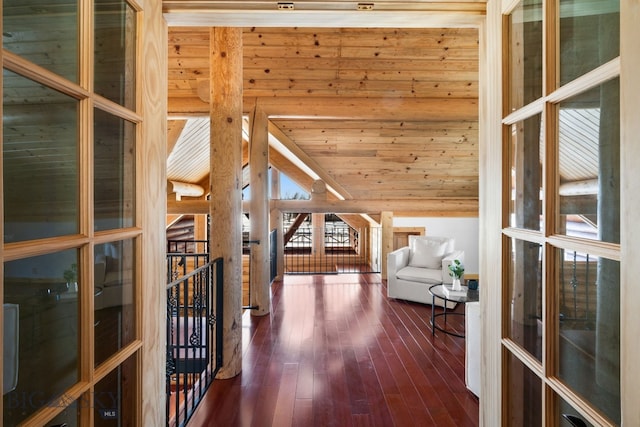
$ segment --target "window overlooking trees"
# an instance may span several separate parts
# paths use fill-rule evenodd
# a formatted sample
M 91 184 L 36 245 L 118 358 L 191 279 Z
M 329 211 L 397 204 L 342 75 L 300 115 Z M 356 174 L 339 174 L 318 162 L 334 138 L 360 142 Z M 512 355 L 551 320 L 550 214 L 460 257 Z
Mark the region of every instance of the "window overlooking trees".
M 310 194 L 304 190 L 295 182 L 284 173 L 280 173 L 280 191 L 281 199 L 286 200 L 306 200 L 310 199 Z

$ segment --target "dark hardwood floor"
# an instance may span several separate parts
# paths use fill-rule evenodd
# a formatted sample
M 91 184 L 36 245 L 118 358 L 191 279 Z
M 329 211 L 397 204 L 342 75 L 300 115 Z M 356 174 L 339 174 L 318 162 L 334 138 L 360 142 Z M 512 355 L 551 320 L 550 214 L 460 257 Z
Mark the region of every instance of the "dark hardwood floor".
M 263 317 L 243 316 L 243 372 L 233 379 L 215 380 L 190 422 L 188 427 L 207 426 L 305 426 L 478 426 L 479 401 L 464 385 L 464 339 L 437 332 L 433 337 L 429 324 L 432 306 L 388 299 L 379 273 L 319 276 L 286 276 L 283 282 L 272 284 L 272 313 Z M 449 326 L 463 327 L 463 316 L 449 316 Z M 464 306 L 459 304 L 455 311 L 463 312 Z

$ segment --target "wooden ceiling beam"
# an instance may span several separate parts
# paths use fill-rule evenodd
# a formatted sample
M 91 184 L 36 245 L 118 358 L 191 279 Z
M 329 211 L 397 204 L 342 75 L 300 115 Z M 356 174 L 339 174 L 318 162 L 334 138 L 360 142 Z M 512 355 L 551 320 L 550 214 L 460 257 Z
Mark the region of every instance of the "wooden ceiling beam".
M 372 120 L 394 120 L 427 122 L 431 119 L 438 121 L 470 121 L 477 120 L 478 114 L 478 100 L 473 98 L 466 99 L 430 98 L 395 98 L 391 97 L 377 98 L 310 97 L 298 97 L 260 98 L 260 104 L 269 117 L 274 119 L 285 118 L 309 119 Z
M 187 122 L 186 120 L 168 120 L 167 141 L 167 157 L 171 154 Z
M 174 214 L 172 215 L 167 215 L 166 218 L 166 228 L 168 228 L 170 227 L 182 219 L 184 215 L 178 214 Z
M 299 228 L 300 226 L 308 216 L 308 214 L 298 214 L 293 223 L 289 228 L 284 234 L 284 245 L 288 244 L 292 237 Z
M 397 216 L 440 216 L 440 213 L 445 213 L 449 216 L 478 216 L 478 199 L 474 197 L 463 198 L 401 199 L 375 200 L 271 200 L 269 209 L 278 209 L 285 212 L 308 213 L 345 213 L 374 214 L 385 211 L 393 212 Z M 172 214 L 207 214 L 209 210 L 209 201 L 203 200 L 193 200 L 173 201 L 169 200 L 167 204 L 167 213 Z M 243 211 L 248 211 L 248 201 L 243 201 Z
M 349 192 L 327 173 L 315 160 L 310 157 L 296 144 L 288 137 L 275 125 L 270 120 L 268 128 L 270 134 L 283 144 L 284 146 L 309 168 L 314 171 L 325 184 L 331 187 L 343 197 L 347 199 L 352 198 Z
M 398 199 L 376 200 L 317 200 L 304 201 L 298 200 L 271 200 L 271 207 L 286 212 L 293 212 L 320 213 L 324 212 L 335 213 L 359 213 L 363 214 L 387 211 L 393 212 L 397 211 L 410 212 L 446 211 L 451 212 L 459 211 L 462 212 L 473 212 L 477 213 L 478 207 L 478 198 L 434 198 L 432 199 Z
M 478 100 L 474 98 L 455 99 L 443 98 L 396 98 L 390 97 L 360 98 L 318 97 L 282 97 L 260 98 L 259 103 L 270 119 L 327 119 L 426 122 L 433 121 L 477 121 L 478 115 Z M 169 97 L 168 104 L 168 114 L 170 118 L 207 116 L 209 112 L 209 104 L 204 102 L 199 98 L 195 96 L 181 98 Z M 249 97 L 243 100 L 243 110 L 247 114 L 256 103 L 255 98 Z

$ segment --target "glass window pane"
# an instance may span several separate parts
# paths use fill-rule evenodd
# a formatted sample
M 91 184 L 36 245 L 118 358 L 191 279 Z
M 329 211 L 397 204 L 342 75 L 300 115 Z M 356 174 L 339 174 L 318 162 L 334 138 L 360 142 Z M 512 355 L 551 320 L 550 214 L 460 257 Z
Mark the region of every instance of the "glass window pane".
M 5 243 L 78 233 L 78 101 L 4 69 L 3 118 L 3 158 Z
M 126 1 L 95 0 L 95 50 L 94 54 L 95 68 L 95 74 L 94 91 L 99 94 L 113 101 L 135 111 L 135 98 L 136 18 L 135 12 Z
M 560 39 L 559 43 L 560 55 L 560 84 L 563 85 L 609 61 L 619 56 L 620 6 L 619 0 L 560 0 Z
M 542 168 L 541 164 L 543 148 L 541 133 L 542 133 L 542 119 L 540 113 L 520 122 L 515 123 L 511 129 L 511 190 L 510 213 L 510 226 L 534 230 L 541 230 L 543 220 L 542 211 Z
M 295 181 L 290 178 L 284 173 L 280 172 L 280 199 L 287 200 L 310 200 L 310 194 L 300 187 Z M 270 168 L 269 171 L 273 171 Z
M 556 395 L 555 397 L 559 403 L 558 412 L 555 417 L 556 421 L 556 425 L 563 427 L 573 427 L 579 425 L 587 427 L 594 427 L 590 422 L 568 403 L 563 399 Z M 579 424 L 580 422 L 585 424 Z
M 94 282 L 95 302 L 95 366 L 105 361 L 119 350 L 133 341 L 135 337 L 134 274 L 133 264 L 135 256 L 134 247 L 134 240 L 118 241 L 95 246 Z
M 115 369 L 96 384 L 93 397 L 94 419 L 94 427 L 105 427 L 132 426 L 136 425 L 136 364 L 136 355 L 133 355 Z
M 135 154 L 135 124 L 100 110 L 96 109 L 95 114 L 94 174 L 95 230 L 104 230 L 134 226 Z
M 577 392 L 616 423 L 620 422 L 620 263 L 588 254 L 558 249 L 558 262 L 560 301 L 559 357 L 558 376 Z
M 542 96 L 542 45 L 543 36 L 542 13 L 542 0 L 524 0 L 519 2 L 517 6 L 509 17 L 509 38 L 510 44 L 509 48 L 510 74 L 510 111 L 514 111 Z
M 59 414 L 46 424 L 46 426 L 80 427 L 80 410 L 83 403 L 82 399 L 71 401 L 71 398 L 63 397 L 60 402 L 60 405 L 66 407 Z
M 561 103 L 559 111 L 559 169 L 560 181 L 559 192 L 560 206 L 559 233 L 613 243 L 620 243 L 620 170 L 619 79 L 614 79 L 586 92 Z
M 511 318 L 508 324 L 507 336 L 520 345 L 537 359 L 542 361 L 542 333 L 543 329 L 542 312 L 542 248 L 539 244 L 520 240 L 511 239 L 511 262 L 508 279 L 510 303 L 510 314 Z
M 78 31 L 77 2 L 64 0 L 35 0 L 26 2 L 21 0 L 3 0 L 3 48 L 8 50 L 73 82 L 78 82 Z
M 534 373 L 515 356 L 509 352 L 507 359 L 507 384 L 505 392 L 507 400 L 507 421 L 502 425 L 525 427 L 538 427 L 542 426 L 542 386 L 541 379 Z
M 10 317 L 9 324 L 14 326 L 3 340 L 13 343 L 6 348 L 16 348 L 15 357 L 5 357 L 5 375 L 12 379 L 11 392 L 4 394 L 3 425 L 16 425 L 53 400 L 62 396 L 65 391 L 79 380 L 79 362 L 78 358 L 79 328 L 79 293 L 66 282 L 78 278 L 70 274 L 78 264 L 78 250 L 72 249 L 66 251 L 7 262 L 4 266 L 4 313 Z

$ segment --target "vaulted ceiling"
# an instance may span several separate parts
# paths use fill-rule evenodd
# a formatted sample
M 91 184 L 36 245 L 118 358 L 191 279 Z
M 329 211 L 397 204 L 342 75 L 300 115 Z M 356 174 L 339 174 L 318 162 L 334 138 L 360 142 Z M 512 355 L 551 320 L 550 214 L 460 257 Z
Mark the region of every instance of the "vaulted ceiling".
M 478 176 L 478 28 L 252 28 L 243 29 L 243 88 L 245 113 L 258 104 L 269 113 L 271 135 L 309 166 L 322 179 L 345 199 L 368 200 L 404 199 L 412 202 L 410 211 L 449 210 L 449 214 L 477 214 Z M 169 118 L 168 179 L 198 183 L 208 183 L 208 130 L 209 29 L 202 27 L 169 27 Z M 271 151 L 272 164 L 308 189 L 313 181 L 274 147 Z M 443 200 L 453 201 L 451 205 L 442 205 Z

